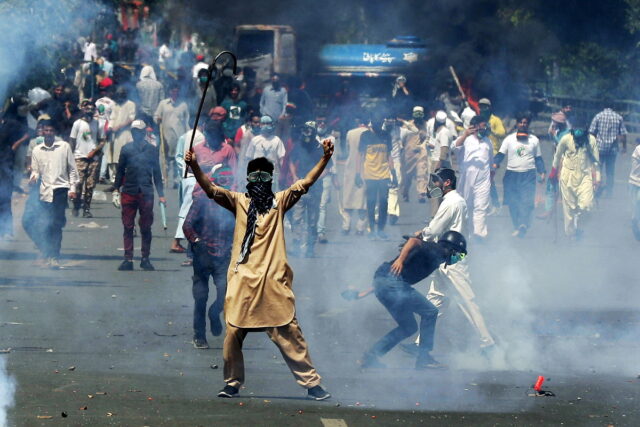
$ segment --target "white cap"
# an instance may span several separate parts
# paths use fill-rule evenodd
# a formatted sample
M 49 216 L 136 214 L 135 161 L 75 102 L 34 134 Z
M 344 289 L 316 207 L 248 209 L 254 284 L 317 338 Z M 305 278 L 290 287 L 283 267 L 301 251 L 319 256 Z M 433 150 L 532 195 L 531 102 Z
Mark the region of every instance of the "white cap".
M 421 106 L 414 106 L 412 112 L 414 113 L 419 112 L 424 113 L 424 108 Z
M 131 128 L 134 129 L 140 129 L 142 130 L 146 129 L 146 125 L 144 121 L 139 119 L 132 121 Z
M 440 110 L 440 111 L 437 112 L 435 116 L 435 120 L 440 123 L 445 123 L 447 118 L 447 115 L 445 111 Z

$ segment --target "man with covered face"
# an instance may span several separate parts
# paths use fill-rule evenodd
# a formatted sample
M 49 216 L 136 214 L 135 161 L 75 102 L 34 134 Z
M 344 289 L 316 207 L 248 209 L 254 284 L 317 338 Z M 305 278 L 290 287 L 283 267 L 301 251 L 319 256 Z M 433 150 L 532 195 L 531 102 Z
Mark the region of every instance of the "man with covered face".
M 109 174 L 112 178 L 116 176 L 116 170 L 122 148 L 127 144 L 133 140 L 130 127 L 136 116 L 136 104 L 132 101 L 128 99 L 128 91 L 123 87 L 119 87 L 116 91 L 114 97 L 115 102 L 109 120 L 109 126 L 112 133 L 112 138 L 106 152 Z M 119 193 L 115 190 L 112 195 L 113 202 L 116 207 L 120 207 Z
M 400 138 L 404 149 L 403 168 L 403 198 L 405 202 L 409 201 L 409 193 L 414 177 L 416 180 L 416 187 L 420 203 L 426 203 L 426 199 L 428 176 L 428 155 L 426 143 L 427 139 L 426 125 L 424 108 L 421 106 L 414 106 L 412 113 L 412 120 L 404 123 L 400 130 Z
M 443 263 L 434 271 L 427 296 L 428 300 L 441 311 L 446 306 L 445 302 L 452 294 L 460 309 L 477 333 L 481 348 L 486 349 L 494 345 L 495 343 L 489 331 L 479 308 L 475 301 L 475 294 L 472 287 L 467 257 L 454 264 Z M 467 205 L 464 199 L 456 190 L 457 180 L 455 173 L 452 169 L 443 168 L 430 175 L 430 188 L 429 193 L 432 198 L 441 198 L 442 202 L 439 206 L 436 213 L 427 226 L 414 235 L 426 242 L 436 242 L 449 231 L 454 231 L 466 236 L 468 227 L 468 220 Z M 419 351 L 416 346 L 402 346 L 413 353 Z M 419 337 L 417 343 L 421 342 Z
M 146 141 L 146 124 L 141 120 L 135 120 L 131 125 L 132 142 L 123 147 L 119 159 L 114 187 L 121 193 L 121 213 L 124 230 L 124 259 L 117 269 L 121 271 L 133 271 L 133 233 L 136 214 L 140 212 L 139 224 L 141 239 L 141 257 L 140 267 L 144 270 L 155 270 L 149 259 L 152 236 L 151 227 L 153 223 L 154 186 L 158 194 L 160 203 L 166 203 L 159 161 L 158 149 Z
M 94 104 L 88 100 L 84 100 L 81 105 L 82 117 L 75 121 L 70 134 L 70 141 L 72 149 L 74 153 L 78 175 L 78 182 L 75 191 L 79 197 L 74 198 L 73 216 L 78 216 L 81 206 L 83 209 L 83 218 L 93 218 L 90 210 L 92 198 L 98 176 L 102 155 L 102 149 L 106 142 L 106 137 L 104 129 L 99 126 L 98 120 L 94 117 L 95 111 Z
M 274 164 L 273 181 L 276 191 L 279 187 L 280 171 L 283 165 L 283 161 L 286 153 L 286 149 L 284 143 L 275 133 L 275 124 L 273 118 L 267 115 L 263 115 L 260 120 L 260 132 L 250 142 L 245 153 L 245 161 L 249 161 L 257 158 L 264 157 Z
M 384 230 L 386 225 L 388 210 L 388 193 L 390 185 L 397 185 L 397 178 L 391 157 L 392 143 L 384 112 L 377 112 L 371 116 L 369 129 L 360 136 L 359 146 L 358 150 L 360 155 L 357 167 L 356 184 L 360 186 L 365 185 L 366 191 L 366 201 L 369 224 L 369 232 L 368 237 L 372 240 L 387 240 L 388 236 Z M 376 222 L 376 207 L 378 213 Z
M 536 174 L 539 182 L 543 182 L 546 174 L 545 167 L 538 138 L 529 133 L 530 116 L 526 113 L 518 113 L 516 117 L 517 131 L 507 136 L 503 141 L 498 153 L 494 159 L 494 169 L 498 167 L 506 156 L 507 160 L 507 169 L 504 176 L 504 204 L 509 206 L 510 215 L 514 229 L 513 236 L 524 237 L 531 225 L 531 218 L 535 206 Z
M 382 263 L 374 274 L 374 291 L 377 298 L 390 313 L 398 325 L 374 344 L 370 349 L 365 352 L 360 362 L 362 368 L 385 368 L 379 359 L 387 353 L 403 340 L 413 335 L 416 331 L 420 332 L 420 342 L 415 366 L 418 370 L 439 368 L 443 366 L 430 355 L 434 342 L 435 327 L 439 309 L 412 287 L 427 277 L 443 263 L 447 265 L 454 264 L 466 256 L 466 241 L 462 235 L 455 231 L 446 231 L 437 242 L 424 241 L 418 237 L 410 237 L 403 246 L 398 256 L 391 261 Z M 419 328 L 413 313 L 420 315 Z
M 559 183 L 563 205 L 565 234 L 573 238 L 581 238 L 583 231 L 583 224 L 587 216 L 594 207 L 594 189 L 600 185 L 600 172 L 599 153 L 596 138 L 588 133 L 585 126 L 580 123 L 576 123 L 571 131 L 560 140 L 555 153 L 549 178 Z
M 223 347 L 225 387 L 219 392 L 218 397 L 236 397 L 244 380 L 244 365 L 242 351 L 242 344 L 248 332 L 259 330 L 265 331 L 278 347 L 298 383 L 307 389 L 309 398 L 321 401 L 330 397 L 320 384 L 321 379 L 311 362 L 306 344 L 296 318 L 292 281 L 293 273 L 287 261 L 284 234 L 284 220 L 286 212 L 293 207 L 318 179 L 328 164 L 333 153 L 333 144 L 327 139 L 323 143 L 323 153 L 319 160 L 304 178 L 294 183 L 290 188 L 274 194 L 272 189 L 274 165 L 267 159 L 263 157 L 249 161 L 247 169 L 247 193 L 229 191 L 212 183 L 200 168 L 192 152 L 187 153 L 185 159 L 208 197 L 235 214 L 236 219 L 231 260 L 229 268 L 227 293 L 224 310 L 226 323 L 226 333 Z
M 288 100 L 287 90 L 281 85 L 280 77 L 276 74 L 274 74 L 271 79 L 271 83 L 264 88 L 260 101 L 260 113 L 264 116 L 269 116 L 275 121 L 279 120 L 279 118 L 285 114 L 285 110 Z
M 483 241 L 488 235 L 486 220 L 487 213 L 489 209 L 489 202 L 491 183 L 491 167 L 493 163 L 493 147 L 488 135 L 490 131 L 486 120 L 481 114 L 472 118 L 469 126 L 455 142 L 455 151 L 460 169 L 460 186 L 462 190 L 462 194 L 472 215 L 472 234 L 479 241 Z
M 298 255 L 304 251 L 305 257 L 313 257 L 315 244 L 318 236 L 317 228 L 321 201 L 324 189 L 322 185 L 312 186 L 308 193 L 293 207 L 292 228 L 295 235 L 292 249 L 292 253 Z M 317 142 L 316 122 L 308 121 L 303 126 L 297 144 L 295 144 L 290 157 L 289 167 L 291 177 L 294 182 L 307 175 L 310 170 L 314 167 L 323 151 L 322 145 Z
M 332 162 L 329 168 L 326 170 L 321 179 L 322 185 L 322 193 L 320 202 L 318 219 L 317 224 L 317 229 L 318 243 L 328 243 L 326 235 L 326 226 L 327 208 L 331 200 L 332 186 L 339 189 L 339 185 L 336 172 L 337 172 L 335 163 Z M 316 140 L 320 147 L 324 140 L 329 139 L 335 145 L 336 142 L 327 123 L 325 115 L 318 115 L 315 120 L 316 126 Z
M 491 101 L 487 98 L 483 98 L 478 101 L 478 104 L 480 111 L 479 115 L 487 122 L 488 129 L 487 136 L 491 142 L 493 149 L 493 155 L 496 155 L 500 147 L 502 139 L 506 136 L 506 130 L 501 119 L 493 113 L 493 109 Z M 495 184 L 493 174 L 491 175 L 491 186 L 490 191 L 491 203 L 493 207 L 492 213 L 498 212 L 500 205 L 498 193 Z

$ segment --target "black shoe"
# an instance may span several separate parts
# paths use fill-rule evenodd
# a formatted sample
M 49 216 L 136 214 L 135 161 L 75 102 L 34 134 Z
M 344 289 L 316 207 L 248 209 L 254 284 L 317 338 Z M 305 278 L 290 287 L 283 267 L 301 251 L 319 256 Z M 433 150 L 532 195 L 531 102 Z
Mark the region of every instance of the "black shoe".
M 220 315 L 212 312 L 209 312 L 209 316 L 211 332 L 213 336 L 220 336 L 222 332 L 223 327 L 221 322 L 220 319 Z
M 390 225 L 396 225 L 398 221 L 398 216 L 396 215 L 389 215 L 389 221 Z
M 318 401 L 329 399 L 331 396 L 322 386 L 318 385 L 308 389 L 308 393 L 307 398 L 310 399 Z
M 523 224 L 521 224 L 518 228 L 518 232 L 517 237 L 522 238 L 524 238 L 527 232 L 527 226 Z
M 417 356 L 419 352 L 418 345 L 414 343 L 410 343 L 412 344 L 400 344 L 399 347 L 405 352 L 415 357 Z
M 93 216 L 89 209 L 85 210 L 84 210 L 83 214 L 83 218 L 93 218 Z
M 440 363 L 436 360 L 430 355 L 426 354 L 427 355 L 418 358 L 415 365 L 415 370 L 438 369 L 442 369 L 446 367 L 445 365 Z
M 220 397 L 227 398 L 231 398 L 237 396 L 239 391 L 238 388 L 228 385 L 226 385 L 218 394 L 217 396 Z
M 119 271 L 131 271 L 134 269 L 133 266 L 133 262 L 130 260 L 124 260 L 120 265 L 118 268 Z
M 141 262 L 140 263 L 140 268 L 147 271 L 154 271 L 155 269 L 153 265 L 150 262 L 148 258 L 142 258 Z
M 194 348 L 199 349 L 207 349 L 210 347 L 209 346 L 205 338 L 198 338 L 194 337 L 193 342 Z

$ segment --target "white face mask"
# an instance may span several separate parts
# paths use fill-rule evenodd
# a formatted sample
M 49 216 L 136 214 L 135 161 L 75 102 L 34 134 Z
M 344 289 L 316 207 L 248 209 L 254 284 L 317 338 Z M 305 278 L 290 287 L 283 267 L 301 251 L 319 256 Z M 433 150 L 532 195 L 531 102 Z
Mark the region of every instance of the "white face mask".
M 437 183 L 435 182 L 440 182 L 442 181 L 440 177 L 434 174 L 430 174 L 430 177 L 428 185 L 428 190 L 427 194 L 428 198 L 439 198 L 443 197 L 443 189 L 435 184 Z

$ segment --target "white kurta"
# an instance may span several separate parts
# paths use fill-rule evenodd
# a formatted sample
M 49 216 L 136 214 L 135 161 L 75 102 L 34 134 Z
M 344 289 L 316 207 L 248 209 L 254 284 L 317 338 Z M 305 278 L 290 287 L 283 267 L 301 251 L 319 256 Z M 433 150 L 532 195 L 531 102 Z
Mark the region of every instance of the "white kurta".
M 472 226 L 473 234 L 482 237 L 486 237 L 488 233 L 486 223 L 486 214 L 489 207 L 490 189 L 491 185 L 490 178 L 490 172 L 493 161 L 493 147 L 489 139 L 485 137 L 479 138 L 474 135 L 470 135 L 461 146 L 456 147 L 456 158 L 458 159 L 460 168 L 460 179 L 458 187 L 462 189 L 462 194 L 467 204 L 468 209 L 472 212 Z
M 109 120 L 109 124 L 111 128 L 121 128 L 113 133 L 114 135 L 112 146 L 107 149 L 107 159 L 109 164 L 118 163 L 120 152 L 123 146 L 133 140 L 130 129 L 131 122 L 135 119 L 136 111 L 136 104 L 132 101 L 127 101 L 122 104 L 116 104 L 113 106 L 111 116 Z M 128 125 L 121 127 L 124 123 L 128 123 Z

